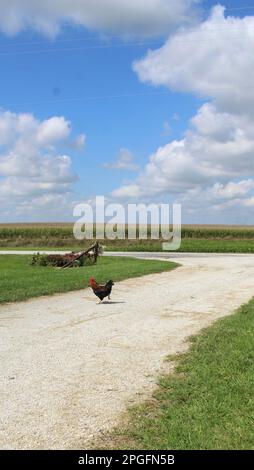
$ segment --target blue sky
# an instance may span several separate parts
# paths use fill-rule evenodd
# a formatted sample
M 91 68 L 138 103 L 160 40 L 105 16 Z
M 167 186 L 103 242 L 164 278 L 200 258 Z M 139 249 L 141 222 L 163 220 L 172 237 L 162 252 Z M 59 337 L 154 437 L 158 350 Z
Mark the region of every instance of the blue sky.
M 34 144 L 32 152 L 40 152 L 39 158 L 67 155 L 70 160 L 69 171 L 73 177 L 61 183 L 60 190 L 53 188 L 51 179 L 47 184 L 45 175 L 31 174 L 28 181 L 35 180 L 31 191 L 17 192 L 17 185 L 27 187 L 24 174 L 6 168 L 15 149 L 15 162 L 23 157 L 15 147 L 21 134 L 8 139 L 8 143 L 2 144 L 0 156 L 0 184 L 2 188 L 2 207 L 1 222 L 44 220 L 72 220 L 72 210 L 74 203 L 90 199 L 99 194 L 124 203 L 133 202 L 133 196 L 139 202 L 159 202 L 168 200 L 181 202 L 184 208 L 185 223 L 253 223 L 253 191 L 251 174 L 245 169 L 234 171 L 228 167 L 213 177 L 207 177 L 201 182 L 197 175 L 187 184 L 183 184 L 187 174 L 192 173 L 188 161 L 182 174 L 177 173 L 176 179 L 167 165 L 165 180 L 163 174 L 164 161 L 150 182 L 147 167 L 150 157 L 174 141 L 180 142 L 190 130 L 190 119 L 196 116 L 201 107 L 209 103 L 217 109 L 209 109 L 209 116 L 220 122 L 221 116 L 237 129 L 241 126 L 234 116 L 244 115 L 243 110 L 232 109 L 221 100 L 206 90 L 200 94 L 193 84 L 178 85 L 181 81 L 185 82 L 189 72 L 186 68 L 183 77 L 173 78 L 154 77 L 151 64 L 146 61 L 148 49 L 160 52 L 167 41 L 174 36 L 179 28 L 196 30 L 209 17 L 211 8 L 218 2 L 199 2 L 200 14 L 189 24 L 185 21 L 162 27 L 162 33 L 148 33 L 138 36 L 136 30 L 126 38 L 130 25 L 123 25 L 123 31 L 116 30 L 113 23 L 109 26 L 92 27 L 85 22 L 81 25 L 64 19 L 59 27 L 59 32 L 52 35 L 28 23 L 6 32 L 9 20 L 2 20 L 0 39 L 1 81 L 0 96 L 1 110 L 0 121 L 6 122 L 6 112 L 16 116 L 12 125 L 17 127 L 18 116 L 25 114 L 32 115 L 39 125 L 53 117 L 62 117 L 71 124 L 71 132 L 68 138 L 58 139 L 43 144 L 43 149 Z M 254 9 L 244 8 L 238 1 L 223 1 L 223 5 L 230 9 L 224 13 L 243 18 L 246 14 L 254 16 Z M 116 168 L 116 162 L 126 152 L 129 160 L 123 169 Z M 73 145 L 74 139 L 81 134 L 85 134 L 85 146 Z M 149 192 L 143 189 L 151 186 L 158 176 L 157 188 L 162 184 L 162 190 Z M 198 7 L 188 2 L 187 17 Z M 29 14 L 20 0 L 18 14 Z M 124 196 L 118 189 L 132 187 L 140 186 L 138 192 L 124 189 Z M 165 157 L 174 166 L 171 147 Z M 171 184 L 171 178 L 180 180 L 179 185 Z M 133 70 L 134 61 L 139 61 L 138 70 Z M 172 63 L 171 73 L 179 64 Z M 135 171 L 127 169 L 130 165 L 135 165 Z M 55 206 L 53 200 L 54 194 L 58 194 Z M 226 77 L 224 87 L 230 87 Z M 49 8 L 47 19 L 53 14 Z M 254 119 L 248 112 L 246 119 Z M 41 194 L 36 187 L 36 181 L 41 189 Z M 24 166 L 29 165 L 28 161 L 24 158 Z M 38 17 L 43 14 L 38 7 Z M 204 40 L 203 44 L 209 43 L 209 38 Z M 201 47 L 197 39 L 196 48 Z M 52 169 L 57 172 L 57 168 L 53 164 Z M 229 25 L 229 33 L 234 30 Z M 177 43 L 184 43 L 184 38 Z

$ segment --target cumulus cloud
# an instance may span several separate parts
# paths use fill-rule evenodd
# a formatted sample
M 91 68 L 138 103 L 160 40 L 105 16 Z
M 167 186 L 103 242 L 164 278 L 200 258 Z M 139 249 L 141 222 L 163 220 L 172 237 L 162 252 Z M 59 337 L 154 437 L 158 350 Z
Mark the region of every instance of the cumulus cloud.
M 86 28 L 107 32 L 127 37 L 132 36 L 143 37 L 167 34 L 180 24 L 188 24 L 196 18 L 197 12 L 196 7 L 200 0 L 155 0 L 59 0 L 46 0 L 38 2 L 31 0 L 1 0 L 1 9 L 0 28 L 4 33 L 15 34 L 27 28 L 32 28 L 49 36 L 55 36 L 64 22 L 68 21 Z
M 156 50 L 149 50 L 144 58 L 135 62 L 132 67 L 138 75 L 141 81 L 157 86 L 164 85 L 173 90 L 184 92 L 191 92 L 203 97 L 211 97 L 220 109 L 239 113 L 248 111 L 253 114 L 254 96 L 254 57 L 253 53 L 254 45 L 254 16 L 241 18 L 224 16 L 224 7 L 216 6 L 207 20 L 192 28 L 185 28 L 170 37 L 162 47 Z
M 126 200 L 133 198 L 150 200 L 156 198 L 172 195 L 179 201 L 183 202 L 187 208 L 190 200 L 198 206 L 206 201 L 207 205 L 218 205 L 219 201 L 235 199 L 247 202 L 249 193 L 254 193 L 254 135 L 252 121 L 246 116 L 233 115 L 219 112 L 214 105 L 206 103 L 199 109 L 197 114 L 191 121 L 190 127 L 182 140 L 175 140 L 160 148 L 150 157 L 148 163 L 142 172 L 138 175 L 137 179 L 129 184 L 121 186 L 112 192 L 112 196 Z
M 254 190 L 254 180 L 250 179 L 246 180 L 244 180 L 237 182 L 230 182 L 225 185 L 218 183 L 217 183 L 209 190 L 213 199 L 227 199 L 238 198 L 244 196 L 245 196 Z
M 226 113 L 219 113 L 213 105 L 205 104 L 199 110 L 197 114 L 192 120 L 192 127 L 186 133 L 184 139 L 173 141 L 160 148 L 150 157 L 149 162 L 135 183 L 140 187 L 140 193 L 146 197 L 153 194 L 174 193 L 181 193 L 195 186 L 204 187 L 216 180 L 218 182 L 241 176 L 252 176 L 254 172 L 254 132 L 250 122 L 243 116 L 233 116 Z M 130 194 L 135 193 L 133 184 L 130 184 Z M 113 194 L 120 196 L 122 191 L 118 189 Z M 124 194 L 126 197 L 128 185 L 124 185 Z M 209 127 L 209 122 L 214 124 Z
M 223 224 L 227 223 L 236 224 L 253 224 L 254 193 L 253 180 L 244 180 L 236 182 L 230 182 L 225 184 L 215 183 L 213 186 L 205 188 L 194 188 L 186 192 L 179 201 L 182 205 L 183 211 L 188 222 L 214 223 L 214 222 Z
M 71 131 L 70 122 L 66 121 L 64 117 L 53 117 L 49 119 L 42 122 L 38 127 L 37 139 L 39 144 L 44 145 L 56 143 L 58 141 L 66 139 L 69 137 Z
M 72 169 L 72 162 L 70 156 L 59 152 L 57 145 L 64 146 L 71 133 L 71 124 L 62 117 L 53 117 L 40 122 L 31 114 L 17 114 L 6 111 L 0 111 L 0 199 L 2 211 L 14 209 L 17 214 L 21 211 L 26 214 L 29 208 L 33 208 L 33 213 L 44 204 L 51 206 L 51 210 L 59 208 L 59 202 L 62 198 L 62 209 L 67 197 L 72 191 L 73 185 L 77 178 Z
M 177 202 L 181 202 L 185 211 L 200 214 L 200 220 L 204 220 L 210 208 L 218 214 L 228 214 L 228 221 L 240 221 L 239 214 L 245 214 L 244 222 L 253 223 L 254 176 L 254 86 L 254 17 L 237 18 L 224 16 L 224 7 L 216 5 L 208 19 L 193 28 L 183 28 L 169 37 L 164 46 L 157 50 L 149 51 L 144 58 L 135 62 L 133 67 L 141 81 L 157 86 L 163 85 L 174 91 L 194 93 L 201 97 L 210 98 L 210 102 L 204 103 L 190 121 L 189 125 L 182 139 L 173 141 L 158 149 L 151 155 L 147 164 L 135 180 L 116 189 L 112 193 L 114 197 L 125 199 L 134 198 L 151 200 L 172 196 Z
M 134 156 L 129 150 L 125 148 L 121 148 L 119 152 L 118 158 L 116 162 L 110 163 L 105 163 L 103 166 L 108 169 L 119 170 L 138 171 L 139 167 L 138 165 L 134 163 Z

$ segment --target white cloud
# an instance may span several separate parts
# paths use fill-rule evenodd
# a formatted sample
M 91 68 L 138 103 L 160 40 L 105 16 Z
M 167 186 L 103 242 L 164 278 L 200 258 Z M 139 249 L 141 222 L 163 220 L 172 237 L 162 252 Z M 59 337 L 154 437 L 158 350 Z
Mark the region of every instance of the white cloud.
M 139 167 L 138 165 L 134 163 L 134 156 L 129 150 L 125 148 L 121 148 L 119 152 L 118 158 L 116 162 L 110 163 L 105 163 L 103 166 L 108 169 L 119 170 L 138 171 Z
M 197 14 L 196 7 L 200 0 L 154 0 L 45 0 L 41 1 L 27 0 L 1 0 L 1 7 L 0 28 L 4 33 L 15 34 L 27 28 L 32 28 L 49 36 L 54 37 L 58 32 L 62 23 L 68 21 L 86 28 L 112 33 L 122 36 L 133 36 L 142 37 L 166 34 L 180 24 L 187 24 L 193 21 Z
M 204 189 L 196 188 L 186 192 L 179 201 L 182 205 L 183 211 L 188 222 L 191 223 L 214 223 L 249 224 L 253 224 L 254 220 L 254 195 L 254 180 L 243 180 L 238 182 L 230 182 L 224 185 L 217 183 L 213 186 Z
M 213 9 L 209 18 L 193 28 L 184 28 L 169 37 L 164 46 L 157 50 L 149 51 L 144 58 L 135 62 L 133 66 L 141 81 L 157 86 L 163 85 L 175 91 L 196 93 L 198 96 L 211 98 L 212 102 L 203 104 L 191 121 L 182 140 L 172 141 L 157 150 L 149 159 L 148 163 L 135 180 L 113 191 L 112 196 L 126 200 L 131 198 L 151 200 L 172 197 L 183 204 L 184 212 L 191 214 L 199 214 L 201 221 L 207 219 L 210 210 L 218 215 L 212 219 L 212 223 L 223 214 L 222 221 L 247 222 L 254 222 L 253 206 L 254 196 L 254 65 L 254 17 L 236 18 L 224 16 L 224 7 L 218 6 Z
M 30 114 L 25 114 L 25 113 L 17 115 L 17 114 L 6 111 L 4 112 L 0 110 L 0 146 L 6 145 L 10 144 L 13 140 L 17 138 L 18 135 L 22 133 L 23 135 L 27 137 L 38 128 L 38 123 L 36 119 Z
M 246 117 L 229 115 L 225 113 L 219 113 L 213 105 L 205 104 L 199 110 L 197 114 L 192 120 L 192 128 L 187 131 L 184 139 L 173 141 L 160 148 L 150 157 L 149 162 L 135 183 L 140 187 L 140 194 L 146 197 L 153 194 L 176 193 L 181 193 L 195 186 L 204 187 L 213 182 L 224 182 L 231 178 L 237 178 L 241 176 L 252 176 L 254 172 L 254 132 L 251 123 Z M 124 193 L 126 197 L 128 185 L 124 185 Z M 130 187 L 133 193 L 133 183 Z M 113 194 L 121 195 L 119 191 Z
M 134 183 L 132 184 L 124 185 L 119 188 L 115 189 L 111 194 L 113 198 L 119 198 L 127 201 L 131 198 L 135 198 L 138 199 L 143 196 L 143 193 L 141 187 L 138 183 Z
M 73 189 L 73 185 L 77 178 L 72 169 L 72 162 L 70 156 L 60 153 L 56 146 L 58 144 L 64 146 L 70 138 L 70 123 L 63 117 L 54 116 L 41 122 L 30 114 L 17 114 L 6 111 L 1 111 L 0 116 L 0 199 L 2 212 L 14 210 L 17 215 L 23 211 L 23 216 L 32 208 L 34 214 L 41 209 L 43 202 L 48 206 L 50 200 L 51 210 L 59 211 L 64 210 L 64 205 Z
M 38 126 L 38 130 L 37 137 L 39 144 L 43 145 L 52 144 L 56 143 L 57 141 L 67 139 L 69 136 L 71 131 L 70 122 L 66 121 L 64 117 L 56 117 L 56 116 L 44 121 Z
M 203 97 L 212 97 L 220 110 L 239 113 L 248 111 L 253 114 L 254 96 L 254 16 L 241 18 L 224 16 L 224 7 L 216 6 L 207 20 L 192 28 L 183 29 L 172 35 L 160 49 L 154 50 L 149 50 L 144 58 L 135 62 L 133 66 L 141 81 L 157 86 L 164 85 L 173 90 L 184 92 L 191 92 Z
M 223 186 L 222 184 L 216 183 L 212 189 L 213 195 L 216 198 L 228 198 L 244 196 L 254 189 L 254 180 L 250 179 L 246 180 L 245 180 L 238 182 L 230 182 Z
M 114 190 L 111 196 L 125 200 L 133 198 L 150 200 L 172 196 L 186 207 L 204 207 L 204 201 L 207 207 L 218 205 L 222 200 L 225 205 L 231 200 L 240 199 L 243 206 L 254 192 L 254 139 L 253 122 L 251 118 L 247 116 L 232 115 L 227 113 L 219 113 L 212 104 L 204 104 L 199 110 L 197 114 L 191 121 L 191 126 L 182 140 L 175 140 L 160 148 L 150 157 L 148 163 L 142 172 L 138 175 L 137 179 Z

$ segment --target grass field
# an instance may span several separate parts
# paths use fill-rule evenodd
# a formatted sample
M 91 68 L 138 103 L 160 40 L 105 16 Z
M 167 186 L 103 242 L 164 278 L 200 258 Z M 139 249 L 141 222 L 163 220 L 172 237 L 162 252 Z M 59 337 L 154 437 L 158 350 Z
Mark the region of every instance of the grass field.
M 95 265 L 76 268 L 71 268 L 62 270 L 58 268 L 33 266 L 31 264 L 31 257 L 19 255 L 1 255 L 0 260 L 0 303 L 12 301 L 18 301 L 42 295 L 46 295 L 80 289 L 88 287 L 89 276 L 94 276 L 97 281 L 103 283 L 111 279 L 118 281 L 128 278 L 170 270 L 178 266 L 178 264 L 161 261 L 140 260 L 129 258 L 117 257 L 100 257 Z
M 204 330 L 202 334 L 192 338 L 189 352 L 174 359 L 177 365 L 174 374 L 161 378 L 158 389 L 154 394 L 153 401 L 130 411 L 130 422 L 126 429 L 117 430 L 107 444 L 110 448 L 161 449 L 205 450 L 210 449 L 254 449 L 254 398 L 253 394 L 254 382 L 254 298 L 250 303 L 243 307 L 235 314 L 218 321 L 212 326 Z
M 45 249 L 55 249 L 79 251 L 88 247 L 93 242 L 89 241 L 78 241 L 74 239 L 71 224 L 24 224 L 10 225 L 2 224 L 0 227 L 0 250 L 5 249 L 24 248 L 36 250 Z M 254 227 L 226 226 L 199 226 L 182 226 L 182 243 L 179 251 L 184 252 L 211 252 L 234 253 L 254 253 Z M 116 240 L 102 240 L 101 243 L 108 251 L 162 251 L 162 240 L 151 240 L 148 228 L 148 240 Z
M 181 246 L 178 252 L 216 253 L 254 253 L 254 240 L 245 239 L 241 240 L 236 239 L 234 240 L 227 240 L 201 239 L 187 238 L 182 240 Z M 105 251 L 118 251 L 149 252 L 162 252 L 162 241 L 157 242 L 148 240 L 146 241 L 116 241 L 110 244 L 104 245 L 105 241 L 101 241 Z M 87 243 L 82 246 L 72 245 L 59 246 L 33 245 L 11 246 L 0 247 L 0 250 L 18 251 L 27 250 L 38 251 L 43 250 L 50 251 L 57 250 L 65 252 L 66 251 L 78 251 L 89 246 Z

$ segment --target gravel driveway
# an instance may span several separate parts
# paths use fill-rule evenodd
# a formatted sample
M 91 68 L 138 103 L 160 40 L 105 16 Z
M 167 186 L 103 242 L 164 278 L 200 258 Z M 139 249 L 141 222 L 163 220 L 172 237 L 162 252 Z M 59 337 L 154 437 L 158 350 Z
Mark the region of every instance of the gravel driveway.
M 165 356 L 187 349 L 186 338 L 218 318 L 229 314 L 241 304 L 248 301 L 254 295 L 254 256 L 242 255 L 199 256 L 181 255 L 181 267 L 173 271 L 124 281 L 114 286 L 111 303 L 97 304 L 92 292 L 86 290 L 35 299 L 25 302 L 0 306 L 0 449 L 62 449 L 85 448 L 93 440 L 119 422 L 128 405 L 143 400 L 154 389 L 158 372 L 173 367 L 164 361 Z

